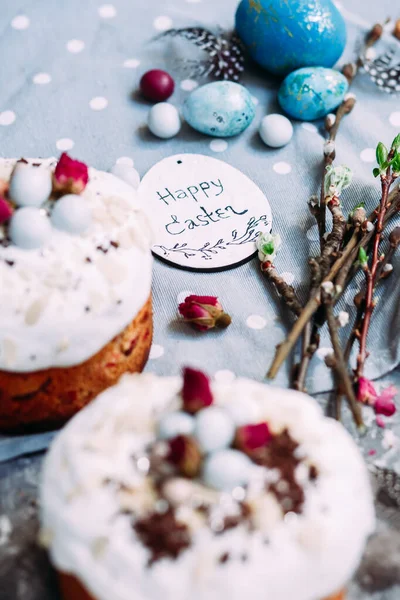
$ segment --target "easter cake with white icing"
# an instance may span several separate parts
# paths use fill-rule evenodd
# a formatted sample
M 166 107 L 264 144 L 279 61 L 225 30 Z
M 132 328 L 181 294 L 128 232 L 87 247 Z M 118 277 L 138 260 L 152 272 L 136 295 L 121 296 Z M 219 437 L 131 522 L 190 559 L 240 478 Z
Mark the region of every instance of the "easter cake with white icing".
M 123 373 L 141 371 L 146 363 L 152 339 L 151 279 L 152 267 L 150 229 L 137 201 L 135 189 L 115 176 L 92 168 L 63 154 L 59 159 L 0 159 L 0 430 L 25 430 L 51 427 L 62 423 L 103 390 L 116 382 Z
M 52 562 L 58 572 L 64 600 L 216 600 L 227 598 L 231 600 L 340 600 L 345 598 L 345 587 L 358 566 L 367 538 L 374 530 L 374 510 L 367 470 L 356 444 L 338 422 L 325 417 L 315 401 L 304 394 L 238 378 L 230 383 L 210 382 L 204 373 L 187 368 L 182 377 L 161 378 L 148 374 L 123 376 L 117 385 L 108 389 L 71 421 L 54 442 L 45 460 L 41 489 L 41 542 L 48 548 Z

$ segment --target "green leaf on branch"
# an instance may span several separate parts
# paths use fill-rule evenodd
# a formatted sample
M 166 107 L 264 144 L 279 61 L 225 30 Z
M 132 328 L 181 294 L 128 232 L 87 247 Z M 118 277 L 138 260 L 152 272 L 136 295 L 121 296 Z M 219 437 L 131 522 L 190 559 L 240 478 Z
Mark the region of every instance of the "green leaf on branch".
M 376 159 L 379 166 L 379 167 L 383 168 L 384 163 L 387 161 L 388 155 L 388 151 L 385 145 L 381 142 L 379 142 L 376 149 Z
M 391 148 L 393 151 L 398 152 L 400 149 L 400 132 L 394 139 L 392 143 Z
M 380 174 L 380 169 L 377 167 L 373 169 L 373 173 L 374 177 L 378 177 Z
M 391 163 L 391 165 L 393 173 L 399 174 L 400 172 L 400 153 L 398 152 L 397 151 Z
M 364 248 L 362 246 L 359 250 L 358 260 L 359 260 L 361 266 L 366 266 L 368 262 L 368 257 L 366 252 Z

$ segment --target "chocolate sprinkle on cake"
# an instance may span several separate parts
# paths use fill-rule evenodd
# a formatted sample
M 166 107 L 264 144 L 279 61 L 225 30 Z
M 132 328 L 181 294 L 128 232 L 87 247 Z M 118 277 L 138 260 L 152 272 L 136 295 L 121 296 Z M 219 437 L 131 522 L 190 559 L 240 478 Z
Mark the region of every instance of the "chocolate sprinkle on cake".
M 134 528 L 139 538 L 142 542 L 151 552 L 148 565 L 150 566 L 155 562 L 164 558 L 172 558 L 176 559 L 180 553 L 189 547 L 191 542 L 188 527 L 183 523 L 177 521 L 173 509 L 170 508 L 164 513 L 151 512 L 148 516 L 138 520 L 134 524 Z

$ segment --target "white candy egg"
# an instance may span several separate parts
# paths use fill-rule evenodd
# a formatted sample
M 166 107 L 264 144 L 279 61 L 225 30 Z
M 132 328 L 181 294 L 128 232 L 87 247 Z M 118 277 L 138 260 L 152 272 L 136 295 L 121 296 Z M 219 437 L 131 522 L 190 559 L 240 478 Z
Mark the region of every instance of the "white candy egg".
M 185 435 L 189 436 L 193 434 L 195 424 L 194 419 L 191 415 L 182 411 L 177 411 L 164 415 L 160 420 L 158 428 L 158 434 L 161 439 L 169 439 L 181 435 Z
M 10 198 L 19 206 L 33 206 L 37 207 L 43 204 L 50 196 L 52 188 L 51 172 L 46 168 L 32 166 L 32 165 L 20 162 L 16 164 L 10 180 L 9 191 Z
M 237 450 L 231 449 L 222 449 L 208 456 L 204 462 L 203 471 L 203 478 L 205 483 L 211 487 L 223 491 L 231 491 L 234 487 L 243 486 L 247 484 L 251 476 L 253 464 L 249 458 L 243 453 Z
M 293 127 L 289 119 L 282 115 L 276 114 L 270 114 L 263 118 L 260 125 L 259 132 L 261 138 L 265 144 L 271 147 L 276 148 L 282 147 L 289 143 L 293 135 Z
M 154 105 L 150 110 L 148 117 L 148 126 L 150 131 L 156 136 L 160 138 L 167 139 L 177 135 L 181 127 L 181 123 L 179 113 L 174 105 L 164 102 Z
M 56 201 L 51 216 L 51 221 L 54 227 L 72 234 L 79 234 L 84 232 L 89 226 L 91 222 L 91 213 L 86 201 L 82 196 L 73 194 L 67 194 Z
M 203 452 L 207 453 L 215 451 L 220 449 L 229 447 L 234 438 L 235 432 L 235 425 L 229 414 L 222 408 L 211 406 L 200 411 L 196 414 L 194 435 L 198 442 Z
M 136 169 L 128 165 L 122 164 L 116 164 L 111 168 L 111 173 L 133 187 L 136 190 L 139 186 L 140 182 L 140 178 L 139 174 Z
M 240 398 L 227 402 L 224 408 L 228 412 L 234 423 L 237 427 L 258 422 L 260 418 L 260 411 L 257 402 L 249 398 Z
M 24 207 L 15 211 L 11 219 L 9 229 L 9 235 L 12 242 L 17 246 L 24 249 L 33 249 L 42 247 L 50 237 L 52 232 L 52 228 L 49 220 L 46 214 L 38 208 L 34 207 Z

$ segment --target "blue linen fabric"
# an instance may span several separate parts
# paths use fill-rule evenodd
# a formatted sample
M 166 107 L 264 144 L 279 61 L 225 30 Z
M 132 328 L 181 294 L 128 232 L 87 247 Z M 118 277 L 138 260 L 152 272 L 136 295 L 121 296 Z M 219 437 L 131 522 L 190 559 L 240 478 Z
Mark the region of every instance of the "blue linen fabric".
M 307 198 L 318 190 L 321 173 L 323 123 L 303 124 L 295 121 L 293 141 L 286 147 L 278 150 L 268 149 L 259 138 L 258 127 L 264 114 L 279 111 L 276 99 L 279 80 L 252 66 L 244 75 L 243 83 L 258 101 L 256 116 L 251 126 L 240 136 L 218 143 L 184 125 L 179 135 L 172 140 L 158 140 L 147 131 L 146 122 L 149 105 L 135 93 L 141 74 L 151 68 L 167 68 L 176 78 L 176 91 L 170 101 L 180 109 L 187 94 L 189 74 L 182 69 L 181 59 L 196 52 L 189 47 L 151 39 L 163 29 L 196 25 L 233 27 L 236 0 L 169 0 L 154 0 L 143 5 L 139 0 L 114 0 L 110 5 L 98 0 L 43 1 L 34 3 L 27 0 L 2 0 L 0 15 L 0 156 L 58 157 L 62 149 L 69 149 L 72 156 L 100 169 L 109 170 L 121 156 L 131 158 L 142 177 L 152 165 L 166 156 L 186 152 L 215 156 L 238 168 L 260 186 L 271 204 L 274 219 L 273 230 L 282 234 L 283 244 L 275 265 L 299 290 L 304 300 L 308 272 L 307 256 L 318 251 L 316 227 L 307 207 Z M 175 269 L 155 260 L 153 290 L 155 331 L 152 352 L 146 370 L 164 375 L 177 374 L 186 363 L 222 378 L 233 374 L 263 380 L 276 346 L 284 337 L 291 319 L 260 272 L 258 259 L 254 259 L 241 267 L 222 273 L 196 273 Z M 337 141 L 337 162 L 350 166 L 354 172 L 354 183 L 343 195 L 344 208 L 347 212 L 362 199 L 371 210 L 379 199 L 379 183 L 372 178 L 373 151 L 378 141 L 390 142 L 400 129 L 400 110 L 398 98 L 380 92 L 365 74 L 352 87 L 358 101 L 352 114 L 343 121 Z M 394 275 L 381 287 L 384 301 L 374 315 L 369 344 L 368 375 L 376 378 L 392 370 L 399 362 L 399 315 L 398 272 L 400 260 L 396 257 Z M 196 332 L 177 319 L 177 303 L 189 292 L 218 296 L 234 321 L 226 331 Z M 392 1 L 386 0 L 377 3 L 349 0 L 339 6 L 346 20 L 348 35 L 347 49 L 339 64 L 352 59 L 363 34 L 372 23 L 399 16 Z M 0 460 L 45 447 L 50 437 L 43 436 L 0 437 Z M 323 360 L 330 347 L 325 330 L 310 374 L 307 386 L 313 394 L 329 389 L 332 381 Z M 352 300 L 362 278 L 358 278 L 342 301 L 340 310 L 352 310 Z M 288 386 L 290 366 L 288 362 L 272 384 Z M 386 34 L 377 47 L 378 52 L 400 44 Z

